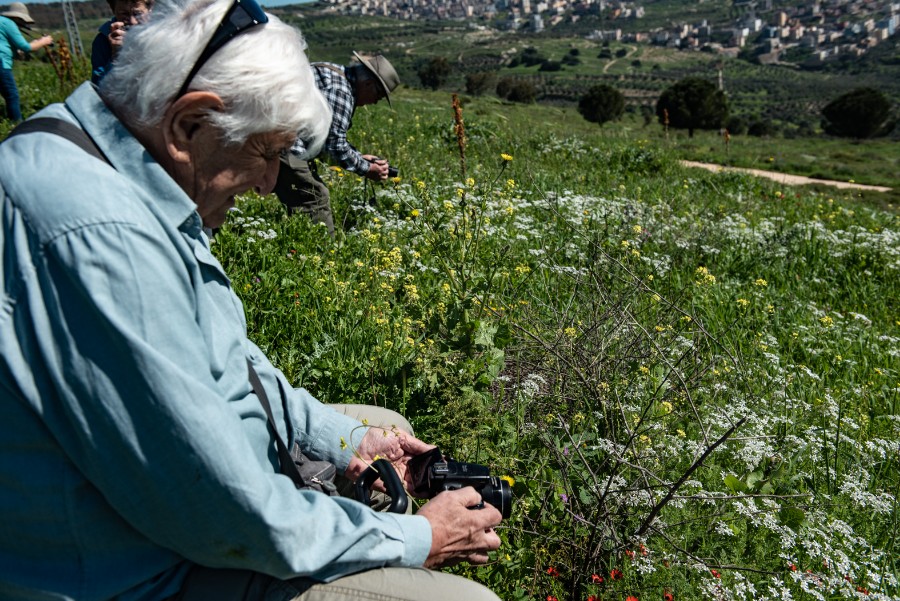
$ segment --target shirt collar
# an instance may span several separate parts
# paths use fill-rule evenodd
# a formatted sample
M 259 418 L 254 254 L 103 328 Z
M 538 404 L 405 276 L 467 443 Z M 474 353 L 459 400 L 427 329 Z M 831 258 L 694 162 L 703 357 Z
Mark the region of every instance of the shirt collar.
M 109 109 L 100 97 L 96 87 L 90 83 L 84 83 L 66 99 L 65 104 L 119 173 L 125 176 L 141 191 L 140 198 L 146 202 L 151 210 L 177 229 L 194 215 L 199 219 L 194 202 Z

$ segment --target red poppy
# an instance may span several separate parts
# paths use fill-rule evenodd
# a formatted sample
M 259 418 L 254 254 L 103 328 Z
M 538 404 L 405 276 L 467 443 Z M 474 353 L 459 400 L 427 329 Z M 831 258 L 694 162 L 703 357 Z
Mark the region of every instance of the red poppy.
M 674 601 L 674 595 L 670 592 L 666 591 L 663 596 L 663 600 L 666 601 Z
M 558 601 L 557 597 L 556 597 L 552 595 L 548 595 L 546 598 L 546 601 Z
M 647 548 L 642 544 L 640 544 L 640 549 L 641 553 L 643 556 L 647 556 L 649 552 Z
M 798 567 L 794 564 L 790 564 L 790 570 L 793 571 L 797 571 L 798 569 Z
M 857 586 L 856 589 L 856 590 L 864 595 L 868 595 L 869 593 L 867 589 L 861 586 Z
M 639 601 L 639 598 L 635 596 L 631 596 L 631 595 L 626 597 L 626 601 Z
M 712 575 L 713 576 L 718 579 L 720 578 L 720 573 L 714 569 L 711 569 L 710 572 Z
M 554 578 L 559 576 L 559 572 L 556 568 L 551 566 L 546 571 L 547 574 Z
M 591 582 L 595 584 L 602 584 L 604 581 L 603 577 L 595 573 L 591 575 Z
M 633 559 L 634 557 L 634 551 L 630 550 L 625 550 L 625 554 L 629 559 Z
M 618 569 L 613 569 L 610 573 L 610 579 L 615 581 L 620 579 L 623 577 L 623 573 Z
M 598 597 L 594 595 L 591 595 L 587 597 L 586 601 L 599 601 L 599 599 Z

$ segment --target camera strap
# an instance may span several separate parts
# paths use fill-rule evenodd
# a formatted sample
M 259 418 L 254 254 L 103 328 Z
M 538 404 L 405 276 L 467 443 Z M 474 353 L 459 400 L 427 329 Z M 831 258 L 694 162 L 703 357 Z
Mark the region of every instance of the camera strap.
M 290 478 L 298 489 L 308 487 L 300 473 L 290 452 L 278 431 L 267 395 L 260 381 L 258 374 L 248 358 L 247 362 L 249 379 L 254 392 L 262 405 L 267 417 L 267 421 L 275 440 L 282 474 Z M 286 396 L 279 379 L 278 384 L 284 412 L 287 417 Z

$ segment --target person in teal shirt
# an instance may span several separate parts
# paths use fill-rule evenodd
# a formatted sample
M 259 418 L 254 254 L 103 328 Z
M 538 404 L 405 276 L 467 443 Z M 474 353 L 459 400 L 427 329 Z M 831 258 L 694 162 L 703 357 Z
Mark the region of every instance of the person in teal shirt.
M 404 432 L 369 428 L 293 387 L 248 337 L 242 305 L 210 247 L 205 228 L 221 227 L 236 195 L 251 189 L 265 195 L 275 186 L 280 156 L 301 135 L 318 147 L 327 134 L 329 110 L 314 84 L 299 32 L 262 12 L 254 0 L 160 0 L 147 23 L 134 30 L 99 88 L 86 82 L 62 103 L 49 106 L 34 117 L 63 119 L 94 141 L 97 157 L 62 136 L 45 132 L 20 133 L 0 144 L 0 536 L 0 599 L 103 601 L 397 599 L 497 601 L 494 594 L 470 580 L 430 569 L 465 561 L 484 563 L 501 542 L 494 529 L 502 517 L 492 506 L 470 511 L 481 497 L 472 487 L 440 493 L 411 516 L 377 512 L 357 501 L 299 489 L 280 470 L 272 431 L 247 375 L 251 363 L 271 404 L 276 432 L 313 459 L 329 461 L 353 481 L 377 455 L 391 460 L 409 485 L 408 459 L 432 447 Z
M 21 121 L 22 117 L 18 89 L 12 72 L 14 55 L 16 51 L 29 53 L 52 44 L 53 40 L 51 36 L 46 35 L 29 43 L 20 31 L 20 26 L 25 28 L 34 23 L 24 3 L 14 2 L 9 6 L 8 10 L 0 14 L 0 93 L 5 101 L 7 118 L 16 122 Z

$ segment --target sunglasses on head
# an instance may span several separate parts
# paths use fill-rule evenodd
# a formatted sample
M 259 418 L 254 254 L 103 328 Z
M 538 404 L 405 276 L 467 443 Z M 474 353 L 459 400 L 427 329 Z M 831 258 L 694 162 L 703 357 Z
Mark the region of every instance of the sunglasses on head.
M 193 79 L 203 66 L 215 53 L 236 36 L 254 27 L 267 23 L 268 18 L 256 0 L 235 0 L 217 27 L 211 38 L 197 59 L 175 97 L 177 99 L 184 95 Z

